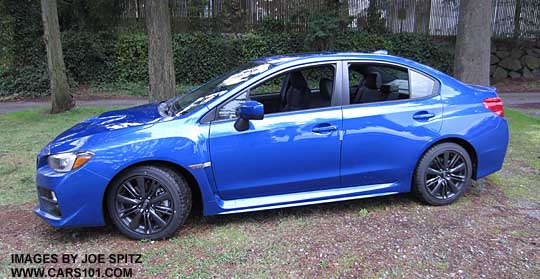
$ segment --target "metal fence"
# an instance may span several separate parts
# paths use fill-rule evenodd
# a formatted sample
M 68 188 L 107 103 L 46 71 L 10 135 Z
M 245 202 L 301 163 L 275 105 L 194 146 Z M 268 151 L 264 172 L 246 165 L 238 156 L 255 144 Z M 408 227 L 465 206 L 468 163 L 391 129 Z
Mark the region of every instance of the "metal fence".
M 329 0 L 174 0 L 169 0 L 174 32 L 207 31 L 225 32 L 222 21 L 232 21 L 236 31 L 249 31 L 253 30 L 262 23 L 264 19 L 271 19 L 285 26 L 293 26 L 295 30 L 301 31 L 305 26 L 308 13 L 326 8 Z M 408 32 L 417 32 L 440 36 L 451 36 L 456 34 L 460 0 L 341 0 L 340 3 L 350 17 L 349 29 L 362 31 L 364 27 L 361 23 L 361 19 L 366 16 L 370 5 L 374 5 L 388 31 L 393 33 Z M 492 0 L 492 28 L 494 37 L 503 37 L 538 38 L 540 34 L 540 0 Z M 142 26 L 144 0 L 121 0 L 122 11 L 119 22 L 125 26 Z

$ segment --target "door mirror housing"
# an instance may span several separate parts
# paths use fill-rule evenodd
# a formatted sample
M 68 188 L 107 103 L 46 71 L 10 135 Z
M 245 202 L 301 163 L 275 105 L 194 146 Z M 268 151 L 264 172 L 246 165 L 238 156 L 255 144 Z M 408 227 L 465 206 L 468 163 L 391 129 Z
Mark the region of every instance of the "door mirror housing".
M 264 105 L 261 103 L 257 101 L 247 101 L 239 107 L 238 116 L 241 118 L 248 120 L 262 120 L 264 117 Z
M 264 105 L 257 101 L 247 101 L 241 105 L 238 109 L 237 113 L 238 117 L 234 125 L 235 129 L 238 131 L 244 131 L 249 129 L 249 120 L 262 120 L 264 117 Z

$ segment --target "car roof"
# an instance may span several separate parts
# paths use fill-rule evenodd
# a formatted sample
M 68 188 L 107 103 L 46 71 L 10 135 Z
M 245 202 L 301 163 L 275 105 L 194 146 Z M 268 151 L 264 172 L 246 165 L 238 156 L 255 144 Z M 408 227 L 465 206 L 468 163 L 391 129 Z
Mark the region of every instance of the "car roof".
M 275 66 L 284 64 L 286 63 L 303 61 L 308 60 L 325 60 L 336 59 L 340 60 L 353 59 L 368 59 L 381 58 L 381 60 L 408 60 L 400 57 L 389 55 L 384 50 L 380 50 L 372 53 L 352 52 L 331 52 L 309 53 L 300 53 L 281 55 L 277 55 L 260 58 L 254 61 L 260 63 L 266 63 L 271 64 Z
M 371 53 L 353 52 L 331 52 L 309 53 L 303 53 L 271 56 L 260 58 L 252 61 L 256 63 L 266 63 L 275 66 L 279 66 L 283 65 L 292 66 L 305 63 L 318 62 L 337 60 L 368 60 L 386 62 L 391 62 L 407 66 L 427 73 L 433 76 L 446 77 L 447 75 L 431 67 L 406 58 L 390 55 L 384 50 L 379 50 Z

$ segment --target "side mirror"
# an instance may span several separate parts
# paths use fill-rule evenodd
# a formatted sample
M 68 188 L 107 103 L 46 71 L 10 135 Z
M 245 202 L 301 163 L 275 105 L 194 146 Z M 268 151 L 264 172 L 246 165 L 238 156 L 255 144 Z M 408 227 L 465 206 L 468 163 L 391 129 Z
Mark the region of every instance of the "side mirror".
M 247 101 L 241 105 L 238 109 L 238 118 L 235 123 L 234 126 L 237 131 L 244 131 L 249 129 L 249 120 L 262 120 L 264 117 L 264 105 L 257 101 Z
M 264 105 L 261 103 L 257 101 L 246 101 L 239 107 L 238 116 L 247 120 L 262 120 L 264 117 Z

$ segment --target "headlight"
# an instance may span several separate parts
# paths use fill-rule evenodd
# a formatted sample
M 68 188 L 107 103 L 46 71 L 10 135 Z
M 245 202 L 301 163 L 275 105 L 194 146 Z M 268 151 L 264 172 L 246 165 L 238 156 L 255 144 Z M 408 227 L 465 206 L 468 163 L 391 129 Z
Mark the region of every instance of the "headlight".
M 74 153 L 71 152 L 67 153 L 61 153 L 48 156 L 48 163 L 49 167 L 59 172 L 68 172 L 72 170 L 80 167 L 90 160 L 94 154 L 90 152 L 86 152 Z

